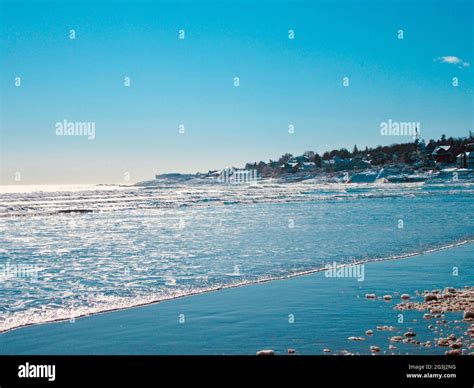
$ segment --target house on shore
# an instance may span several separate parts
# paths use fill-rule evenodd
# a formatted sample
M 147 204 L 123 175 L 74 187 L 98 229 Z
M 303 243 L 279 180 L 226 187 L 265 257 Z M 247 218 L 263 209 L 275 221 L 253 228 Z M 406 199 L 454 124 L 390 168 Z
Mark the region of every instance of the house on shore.
M 298 167 L 298 171 L 311 171 L 315 169 L 316 167 L 315 163 L 313 162 L 298 162 L 297 169 Z
M 298 156 L 291 159 L 287 162 L 281 165 L 280 164 L 280 169 L 285 172 L 293 173 L 299 171 L 310 171 L 315 170 L 316 166 L 314 162 L 312 162 L 310 158 L 305 155 L 301 155 L 303 156 Z
M 456 158 L 458 164 L 461 168 L 474 169 L 474 151 L 468 151 L 466 152 L 460 153 Z
M 453 157 L 452 147 L 448 145 L 440 145 L 442 146 L 437 146 L 433 151 L 431 155 L 437 164 L 447 164 L 452 163 L 454 158 Z
M 365 160 L 360 156 L 357 156 L 353 158 L 342 158 L 338 156 L 335 156 L 331 159 L 327 160 L 323 160 L 322 165 L 328 169 L 336 171 L 346 170 L 361 169 L 365 169 L 370 167 L 371 163 Z
M 462 168 L 474 169 L 474 143 L 469 143 L 464 146 L 464 151 L 458 154 L 456 158 L 458 165 Z

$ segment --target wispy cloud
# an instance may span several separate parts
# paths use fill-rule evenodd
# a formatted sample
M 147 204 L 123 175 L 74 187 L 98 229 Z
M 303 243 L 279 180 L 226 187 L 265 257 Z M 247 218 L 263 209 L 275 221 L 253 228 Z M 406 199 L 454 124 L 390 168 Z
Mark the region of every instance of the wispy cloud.
M 435 62 L 447 63 L 448 64 L 456 65 L 461 68 L 469 67 L 470 63 L 465 61 L 458 57 L 454 56 L 442 56 L 434 59 Z

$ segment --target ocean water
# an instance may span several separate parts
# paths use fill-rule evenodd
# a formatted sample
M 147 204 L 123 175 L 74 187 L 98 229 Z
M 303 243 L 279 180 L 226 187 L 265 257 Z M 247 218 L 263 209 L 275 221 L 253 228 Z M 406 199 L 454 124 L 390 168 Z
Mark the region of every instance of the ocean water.
M 401 354 L 444 354 L 447 348 L 436 346 L 428 347 L 397 343 L 397 349 L 389 349 L 390 337 L 401 335 L 410 330 L 416 333 L 416 340 L 436 342 L 436 338 L 449 335 L 464 336 L 469 323 L 460 321 L 462 313 L 446 313 L 445 318 L 449 323 L 445 325 L 436 324 L 437 319 L 423 319 L 423 312 L 405 311 L 401 322 L 399 312 L 393 308 L 400 300 L 400 294 L 407 293 L 416 301 L 416 291 L 438 289 L 450 286 L 461 288 L 472 283 L 474 271 L 474 245 L 473 243 L 403 259 L 366 263 L 363 283 L 353 278 L 329 278 L 322 272 L 291 278 L 204 293 L 145 306 L 89 316 L 80 319 L 32 326 L 0 334 L 0 354 L 32 355 L 37 354 L 115 355 L 119 354 L 172 355 L 254 355 L 258 350 L 273 349 L 279 355 L 286 354 L 289 348 L 295 349 L 298 354 L 331 356 L 345 350 L 355 354 L 371 354 L 370 345 L 380 346 L 380 355 Z M 393 301 L 369 300 L 363 296 L 367 293 L 374 293 L 380 296 L 391 293 Z M 377 326 L 392 325 L 393 331 L 377 330 Z M 364 341 L 350 341 L 349 336 L 364 336 Z M 369 328 L 375 333 L 370 337 L 364 334 Z M 453 277 L 453 266 L 460 270 Z M 328 347 L 331 353 L 323 352 Z M 436 329 L 429 329 L 432 324 Z
M 474 239 L 474 184 L 458 182 L 433 184 L 322 184 L 307 181 L 298 183 L 265 182 L 254 185 L 194 184 L 169 184 L 158 187 L 118 187 L 110 186 L 62 188 L 3 188 L 0 197 L 0 332 L 27 325 L 65 319 L 165 300 L 181 296 L 301 274 L 322 269 L 328 264 L 383 260 L 455 246 Z

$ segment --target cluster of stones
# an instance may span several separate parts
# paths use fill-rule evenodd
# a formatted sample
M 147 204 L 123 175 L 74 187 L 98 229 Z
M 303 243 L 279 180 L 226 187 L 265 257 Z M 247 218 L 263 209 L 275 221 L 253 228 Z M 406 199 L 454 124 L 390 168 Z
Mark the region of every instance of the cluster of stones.
M 449 355 L 473 354 L 474 324 L 469 322 L 474 322 L 474 287 L 470 286 L 461 289 L 456 289 L 452 287 L 447 287 L 443 291 L 439 290 L 425 291 L 417 294 L 423 297 L 423 301 L 413 302 L 412 301 L 396 304 L 395 309 L 401 311 L 411 310 L 418 311 L 429 311 L 422 316 L 426 320 L 436 319 L 436 325 L 430 324 L 428 327 L 436 333 L 441 333 L 443 330 L 439 327 L 448 327 L 449 322 L 445 319 L 445 313 L 450 312 L 463 312 L 463 317 L 462 322 L 471 324 L 463 336 L 456 337 L 454 333 L 436 338 L 434 340 L 435 345 L 448 348 L 444 354 Z M 431 342 L 420 343 L 425 346 L 432 346 Z M 462 321 L 454 321 L 456 325 Z M 392 337 L 392 340 L 396 337 Z

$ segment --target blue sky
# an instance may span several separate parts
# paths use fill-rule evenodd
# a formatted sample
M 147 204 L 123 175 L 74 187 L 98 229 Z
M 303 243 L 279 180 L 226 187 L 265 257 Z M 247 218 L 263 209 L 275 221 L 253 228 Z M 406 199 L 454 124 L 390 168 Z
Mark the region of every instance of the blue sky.
M 155 173 L 205 171 L 255 161 L 273 159 L 286 152 L 300 154 L 306 150 L 321 152 L 335 148 L 396 143 L 410 139 L 380 136 L 380 122 L 389 120 L 421 122 L 421 137 L 466 136 L 474 127 L 473 77 L 473 1 L 410 1 L 215 2 L 105 2 L 78 2 L 2 1 L 1 83 L 2 103 L 1 183 L 14 185 L 15 172 L 20 172 L 23 184 L 64 183 L 123 183 L 124 173 L 130 173 L 132 181 L 151 179 Z M 54 123 L 64 120 L 96 123 L 96 138 L 56 136 Z M 434 60 L 446 56 L 456 57 L 470 66 Z M 459 77 L 459 87 L 452 87 L 452 77 Z M 185 30 L 185 40 L 178 40 L 179 29 Z M 128 75 L 132 85 L 126 88 L 122 82 Z M 288 134 L 288 124 L 295 125 L 295 134 Z M 69 39 L 70 29 L 76 30 L 76 40 Z M 288 39 L 289 29 L 295 30 L 295 40 Z M 404 30 L 404 40 L 396 38 L 399 29 Z M 178 132 L 179 124 L 185 124 L 185 135 Z M 235 76 L 240 77 L 240 87 L 233 86 Z M 21 77 L 21 87 L 15 87 L 15 77 Z M 350 87 L 344 87 L 342 81 L 347 75 Z

